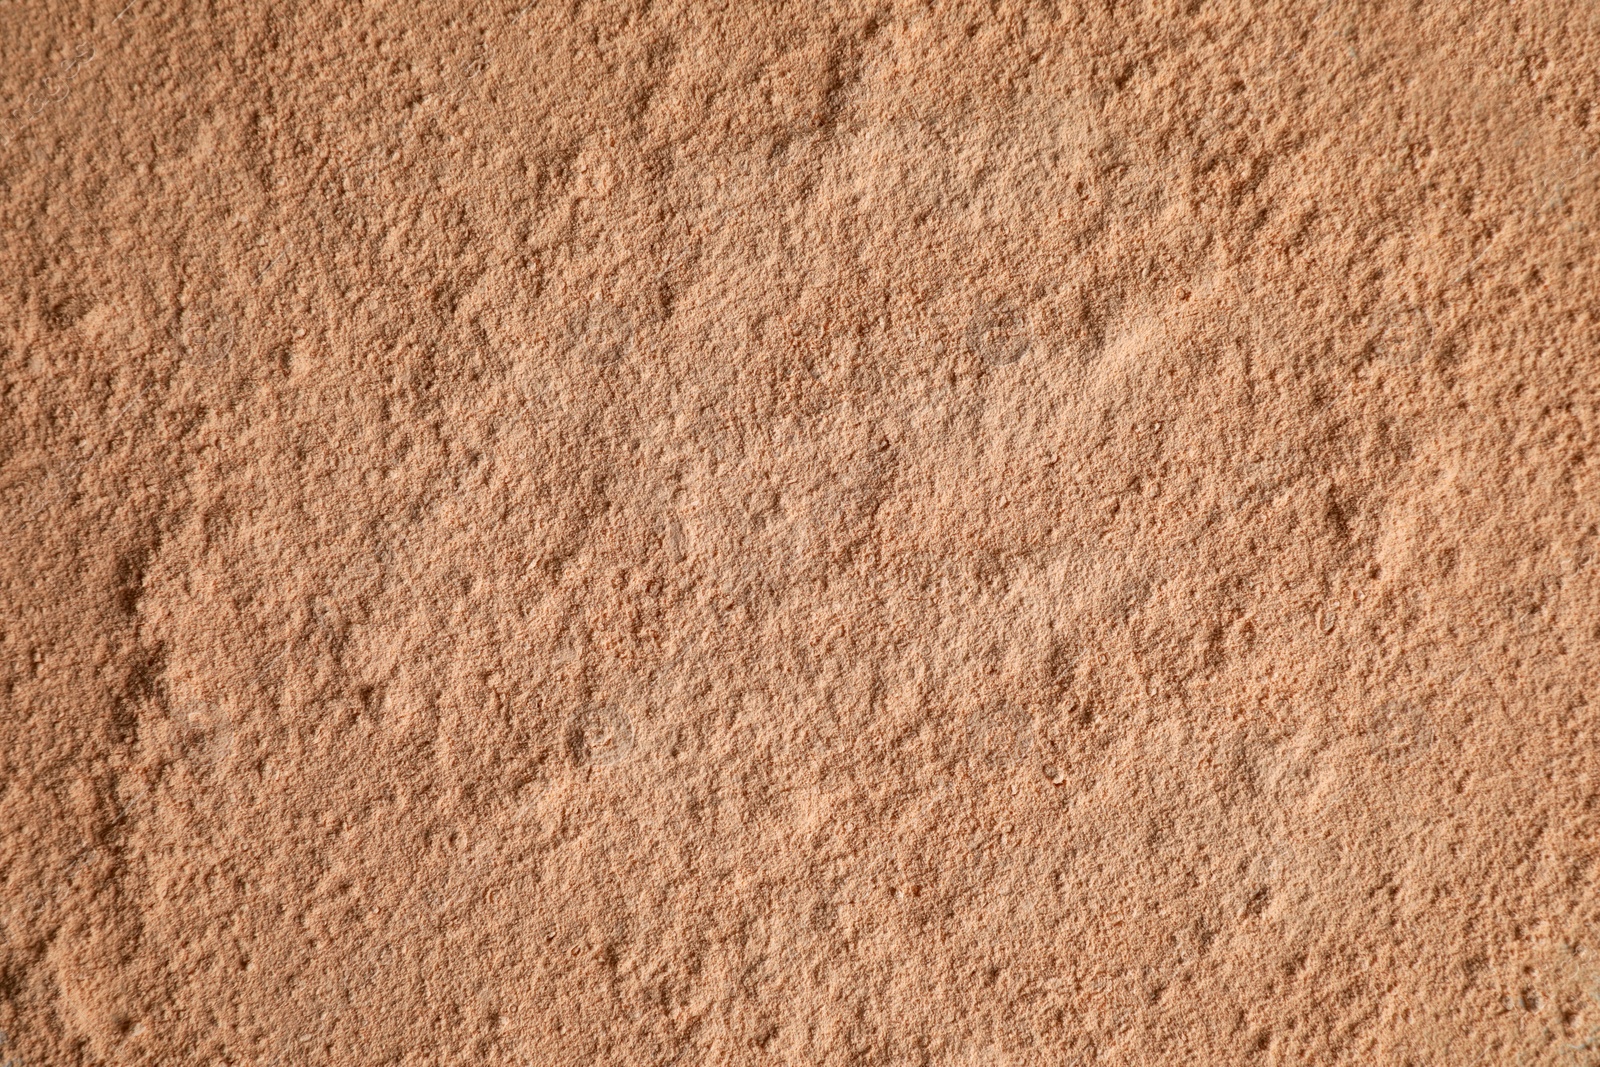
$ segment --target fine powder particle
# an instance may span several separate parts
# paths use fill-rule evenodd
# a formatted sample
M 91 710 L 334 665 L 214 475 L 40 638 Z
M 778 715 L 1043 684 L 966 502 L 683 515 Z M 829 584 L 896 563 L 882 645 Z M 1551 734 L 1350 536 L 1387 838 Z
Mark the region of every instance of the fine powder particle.
M 1195 2 L 773 5 L 658 2 L 435 5 L 60 0 L 5 5 L 0 27 L 0 1064 L 1593 1064 L 1600 1055 L 1600 275 L 1600 5 Z

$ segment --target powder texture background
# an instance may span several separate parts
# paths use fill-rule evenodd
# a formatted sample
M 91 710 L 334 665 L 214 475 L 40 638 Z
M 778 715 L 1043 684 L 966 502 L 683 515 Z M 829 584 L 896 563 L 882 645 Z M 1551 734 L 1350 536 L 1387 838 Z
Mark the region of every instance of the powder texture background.
M 1600 1056 L 1599 372 L 1600 7 L 1578 3 L 688 4 L 9 3 L 0 13 L 0 1027 L 5 1064 L 1594 1064 Z

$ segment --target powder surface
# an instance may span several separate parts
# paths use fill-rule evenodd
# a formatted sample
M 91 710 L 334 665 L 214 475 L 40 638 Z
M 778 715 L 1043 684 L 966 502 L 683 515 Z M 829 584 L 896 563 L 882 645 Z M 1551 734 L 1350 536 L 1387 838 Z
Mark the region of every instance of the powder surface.
M 52 0 L 0 9 L 0 1062 L 11 1064 L 1594 1064 L 1600 1056 L 1600 440 L 1600 7 L 1588 2 L 726 5 L 676 3 L 435 5 Z

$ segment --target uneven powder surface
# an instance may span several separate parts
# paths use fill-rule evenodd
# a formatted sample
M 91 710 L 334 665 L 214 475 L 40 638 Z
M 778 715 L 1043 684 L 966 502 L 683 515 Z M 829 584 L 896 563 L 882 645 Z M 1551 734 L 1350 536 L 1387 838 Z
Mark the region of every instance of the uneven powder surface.
M 1600 1061 L 1600 480 L 1600 221 L 1600 6 L 1583 2 L 1467 4 L 1182 2 L 860 6 L 513 3 L 413 9 L 381 3 L 22 2 L 0 14 L 0 1061 L 13 1064 L 1593 1064 Z

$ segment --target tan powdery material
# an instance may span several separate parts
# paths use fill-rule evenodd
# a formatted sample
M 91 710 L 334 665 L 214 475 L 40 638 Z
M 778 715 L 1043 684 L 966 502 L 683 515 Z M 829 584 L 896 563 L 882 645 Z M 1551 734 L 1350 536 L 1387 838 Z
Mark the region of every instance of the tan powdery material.
M 0 14 L 0 491 L 0 1027 L 5 1064 L 1121 1063 L 1588 1064 L 1600 1053 L 1600 915 L 1596 429 L 1600 22 L 1595 5 L 731 5 L 192 5 L 10 4 Z

